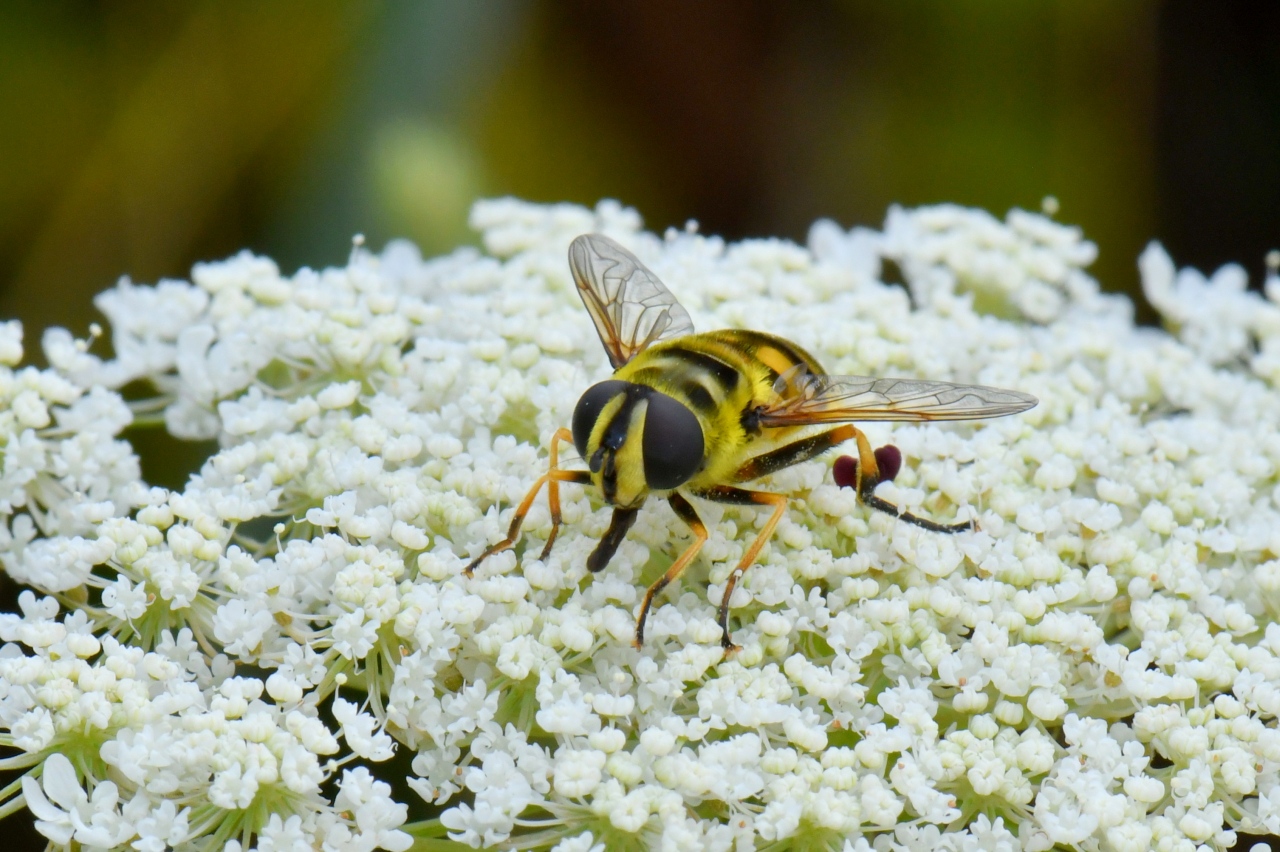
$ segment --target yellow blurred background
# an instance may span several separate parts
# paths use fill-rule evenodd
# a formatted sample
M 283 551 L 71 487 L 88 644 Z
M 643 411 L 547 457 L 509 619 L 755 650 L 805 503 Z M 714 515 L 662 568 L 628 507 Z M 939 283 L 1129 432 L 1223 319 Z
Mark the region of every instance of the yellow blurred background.
M 499 194 L 590 203 L 608 195 L 638 207 L 652 229 L 698 219 L 706 233 L 803 237 L 815 217 L 877 227 L 890 203 L 959 202 L 1002 214 L 1013 205 L 1037 210 L 1046 195 L 1060 200 L 1060 220 L 1081 225 L 1102 249 L 1094 271 L 1110 290 L 1134 288 L 1136 254 L 1151 237 L 1163 240 L 1179 262 L 1211 267 L 1238 259 L 1258 278 L 1265 252 L 1280 244 L 1280 4 L 1077 0 L 1026 2 L 836 0 L 801 4 L 707 0 L 700 2 L 362 2 L 279 0 L 272 2 L 6 4 L 0 14 L 0 317 L 22 317 L 31 341 L 50 323 L 81 333 L 96 318 L 89 298 L 124 274 L 143 282 L 186 275 L 192 263 L 248 248 L 274 256 L 285 269 L 342 263 L 357 232 L 376 248 L 392 237 L 410 236 L 430 254 L 471 239 L 464 221 L 473 198 Z

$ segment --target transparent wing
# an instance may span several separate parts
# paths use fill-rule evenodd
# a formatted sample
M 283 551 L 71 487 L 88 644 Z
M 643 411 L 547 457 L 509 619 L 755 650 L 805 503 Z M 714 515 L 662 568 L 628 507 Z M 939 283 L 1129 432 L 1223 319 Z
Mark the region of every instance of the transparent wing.
M 1029 394 L 983 386 L 907 379 L 814 375 L 799 365 L 778 378 L 773 387 L 779 398 L 777 402 L 759 412 L 759 425 L 770 427 L 852 421 L 932 421 L 982 419 L 1019 413 L 1035 406 L 1039 400 Z
M 657 277 L 626 249 L 601 234 L 586 234 L 576 238 L 569 247 L 569 264 L 583 302 L 590 314 L 613 367 L 619 368 L 656 341 L 692 334 L 693 326 L 689 315 Z

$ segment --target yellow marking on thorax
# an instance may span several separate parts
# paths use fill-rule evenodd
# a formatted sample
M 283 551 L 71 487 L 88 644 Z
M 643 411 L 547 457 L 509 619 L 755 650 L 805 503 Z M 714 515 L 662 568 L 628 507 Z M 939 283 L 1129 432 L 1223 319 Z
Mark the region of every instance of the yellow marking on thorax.
M 781 374 L 792 368 L 797 362 L 782 351 L 771 345 L 761 345 L 754 353 L 757 359 L 775 372 Z

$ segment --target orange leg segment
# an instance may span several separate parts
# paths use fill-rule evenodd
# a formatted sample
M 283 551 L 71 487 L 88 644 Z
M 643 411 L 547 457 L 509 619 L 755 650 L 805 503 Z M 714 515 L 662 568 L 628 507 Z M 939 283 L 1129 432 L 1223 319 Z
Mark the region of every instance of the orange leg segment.
M 639 648 L 643 645 L 645 623 L 654 598 L 658 594 L 669 584 L 680 576 L 702 547 L 708 537 L 707 530 L 694 509 L 685 498 L 673 492 L 667 500 L 678 516 L 689 526 L 694 536 L 694 540 L 659 579 L 650 586 L 645 595 L 637 619 L 634 647 Z
M 537 479 L 516 509 L 511 521 L 506 538 L 489 547 L 465 567 L 463 574 L 470 576 L 482 561 L 492 555 L 510 548 L 518 541 L 521 527 L 533 501 L 544 484 L 548 485 L 548 497 L 551 511 L 552 529 L 540 558 L 545 559 L 549 554 L 561 523 L 561 510 L 559 496 L 559 482 L 570 482 L 585 484 L 590 482 L 590 474 L 585 471 L 570 471 L 558 469 L 558 444 L 563 441 L 572 441 L 572 435 L 568 429 L 560 428 L 552 437 L 550 444 L 550 462 L 548 472 Z
M 721 643 L 727 654 L 740 649 L 731 640 L 728 625 L 729 602 L 740 578 L 755 561 L 764 545 L 770 539 L 786 508 L 787 499 L 784 495 L 746 490 L 728 486 L 717 486 L 696 492 L 701 497 L 719 502 L 743 505 L 771 505 L 773 510 L 769 518 L 728 578 L 719 611 L 719 624 L 722 629 Z
M 734 478 L 736 482 L 745 482 L 811 459 L 831 448 L 852 439 L 857 441 L 859 461 L 856 474 L 856 494 L 865 505 L 934 532 L 953 533 L 975 529 L 977 525 L 972 521 L 946 525 L 916 516 L 875 495 L 874 490 L 880 482 L 880 471 L 874 452 L 864 433 L 849 423 L 802 439 L 748 460 L 737 471 Z M 739 649 L 731 642 L 728 621 L 730 599 L 741 577 L 757 558 L 760 551 L 773 533 L 785 510 L 787 499 L 784 495 L 746 490 L 726 485 L 693 492 L 699 496 L 714 501 L 743 505 L 765 505 L 774 506 L 771 515 L 728 579 L 719 611 L 719 623 L 722 628 L 722 643 L 727 653 Z
M 548 499 L 551 518 L 551 531 L 539 559 L 543 560 L 547 559 L 556 540 L 561 523 L 561 512 L 559 486 L 561 480 L 551 475 L 548 481 Z M 553 473 L 559 473 L 558 462 L 558 450 L 560 442 L 572 442 L 572 434 L 569 429 L 561 428 L 553 434 L 549 448 L 549 476 Z M 585 481 L 590 481 L 588 476 Z

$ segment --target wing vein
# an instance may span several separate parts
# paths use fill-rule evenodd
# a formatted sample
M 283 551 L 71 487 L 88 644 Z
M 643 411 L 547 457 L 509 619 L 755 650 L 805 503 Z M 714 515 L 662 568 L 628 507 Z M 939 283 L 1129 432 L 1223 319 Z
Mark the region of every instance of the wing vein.
M 694 333 L 688 313 L 655 275 L 627 250 L 609 238 L 599 234 L 587 234 L 576 237 L 569 249 L 570 268 L 581 297 L 614 368 L 619 368 L 654 343 Z

